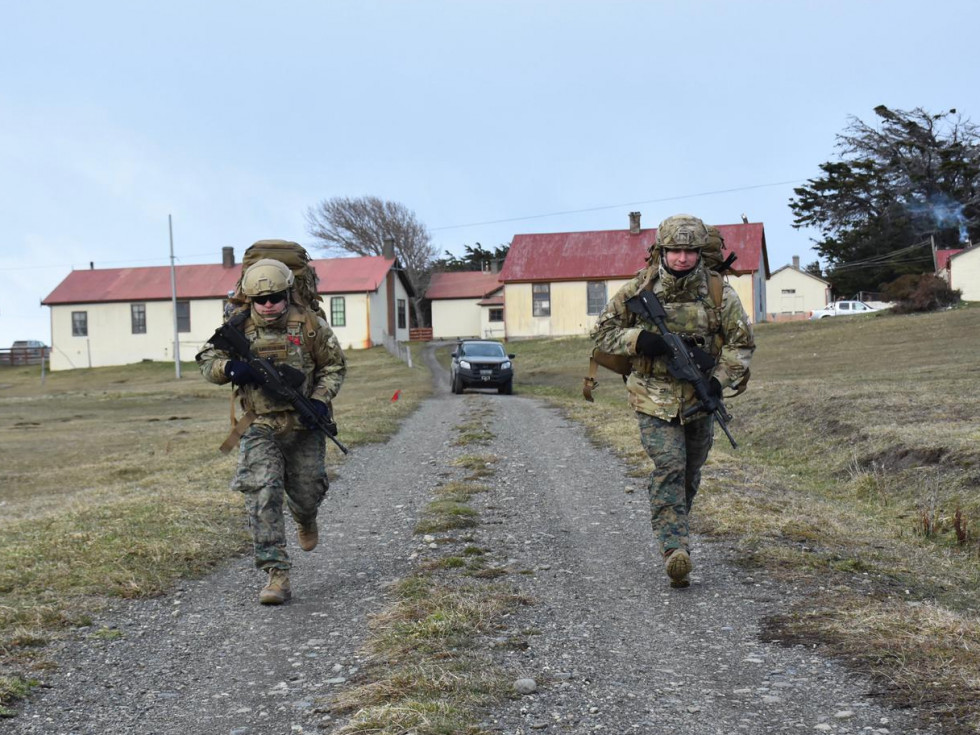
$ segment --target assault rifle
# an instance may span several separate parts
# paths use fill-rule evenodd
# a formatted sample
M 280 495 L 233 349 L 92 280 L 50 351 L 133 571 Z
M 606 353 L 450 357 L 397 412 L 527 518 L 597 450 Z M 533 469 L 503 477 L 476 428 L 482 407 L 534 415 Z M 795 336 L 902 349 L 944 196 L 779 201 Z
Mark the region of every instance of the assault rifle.
M 667 314 L 658 298 L 652 291 L 643 290 L 626 301 L 627 308 L 635 314 L 652 322 L 660 332 L 670 351 L 666 358 L 668 371 L 674 378 L 691 383 L 699 402 L 684 412 L 682 417 L 686 418 L 701 411 L 713 415 L 728 438 L 733 448 L 737 448 L 737 444 L 729 430 L 727 424 L 731 417 L 721 399 L 711 393 L 708 382 L 693 360 L 690 349 L 681 337 L 669 331 L 665 322 Z
M 256 375 L 260 386 L 270 397 L 290 403 L 306 425 L 312 424 L 322 431 L 346 455 L 350 451 L 336 437 L 338 431 L 329 403 L 327 416 L 318 413 L 311 400 L 297 390 L 304 378 L 302 372 L 288 365 L 276 366 L 271 359 L 255 356 L 251 351 L 251 346 L 247 337 L 229 321 L 217 329 L 209 341 L 216 348 L 230 353 L 249 364 Z

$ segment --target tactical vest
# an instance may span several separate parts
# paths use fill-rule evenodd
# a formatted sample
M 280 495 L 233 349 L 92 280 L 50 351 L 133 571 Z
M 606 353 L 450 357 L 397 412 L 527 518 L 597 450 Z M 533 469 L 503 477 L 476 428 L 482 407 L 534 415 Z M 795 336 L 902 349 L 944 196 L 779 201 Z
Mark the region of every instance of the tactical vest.
M 693 336 L 701 347 L 717 359 L 723 344 L 721 327 L 724 281 L 719 272 L 707 269 L 708 300 L 703 298 L 690 302 L 682 302 L 675 304 L 663 304 L 668 315 L 667 322 L 668 328 L 682 336 Z M 594 347 L 590 356 L 589 371 L 583 382 L 583 395 L 586 400 L 593 401 L 592 392 L 598 385 L 597 375 L 599 366 L 621 375 L 625 381 L 628 375 L 635 370 L 644 374 L 650 374 L 652 360 L 642 356 L 616 355 L 603 352 Z M 662 289 L 657 289 L 659 264 L 648 266 L 646 277 L 638 290 L 655 290 L 661 296 Z M 705 315 L 703 319 L 689 313 L 687 308 L 682 310 L 671 307 L 687 307 L 692 304 L 702 306 Z M 631 313 L 626 314 L 627 327 L 635 325 L 636 316 Z M 690 333 L 685 325 L 689 325 L 697 331 Z M 678 329 L 678 324 L 686 327 Z M 658 372 L 666 372 L 664 367 Z

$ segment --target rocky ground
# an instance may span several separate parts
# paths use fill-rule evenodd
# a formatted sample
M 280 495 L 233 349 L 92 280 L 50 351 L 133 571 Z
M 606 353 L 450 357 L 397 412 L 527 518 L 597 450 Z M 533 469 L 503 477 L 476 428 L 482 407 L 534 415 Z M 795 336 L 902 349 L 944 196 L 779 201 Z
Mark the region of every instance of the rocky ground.
M 526 632 L 526 649 L 500 648 L 495 654 L 515 679 L 533 679 L 532 692 L 505 701 L 482 722 L 485 729 L 506 733 L 662 733 L 704 735 L 719 733 L 920 733 L 913 710 L 888 710 L 868 697 L 869 685 L 813 649 L 763 642 L 760 620 L 785 608 L 795 593 L 760 575 L 753 577 L 732 565 L 733 551 L 724 544 L 696 540 L 691 588 L 669 589 L 650 531 L 644 486 L 612 454 L 591 446 L 578 426 L 534 399 L 488 393 L 449 394 L 447 377 L 428 355 L 439 389 L 387 444 L 357 448 L 342 466 L 321 511 L 321 544 L 307 555 L 292 545 L 294 599 L 280 608 L 261 607 L 255 600 L 263 579 L 247 559 L 237 560 L 203 580 L 188 582 L 158 600 L 120 603 L 51 651 L 57 664 L 16 718 L 0 722 L 0 733 L 58 735 L 278 735 L 332 731 L 341 723 L 327 711 L 330 694 L 346 686 L 360 667 L 369 614 L 384 607 L 388 583 L 411 573 L 433 551 L 412 530 L 433 489 L 455 473 L 451 460 L 474 449 L 453 444 L 467 412 L 483 413 L 495 438 L 478 451 L 498 457 L 491 492 L 474 496 L 482 517 L 475 542 L 490 549 L 514 572 L 505 578 L 535 601 L 513 616 L 512 629 Z

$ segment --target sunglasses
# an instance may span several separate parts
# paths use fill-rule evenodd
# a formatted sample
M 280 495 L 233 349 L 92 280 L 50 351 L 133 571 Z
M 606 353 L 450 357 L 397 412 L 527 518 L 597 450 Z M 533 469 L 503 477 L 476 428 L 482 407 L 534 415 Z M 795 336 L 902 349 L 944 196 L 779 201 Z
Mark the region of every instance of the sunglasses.
M 251 297 L 251 300 L 255 303 L 262 305 L 270 304 L 277 304 L 285 300 L 287 296 L 286 292 L 279 292 L 275 293 Z

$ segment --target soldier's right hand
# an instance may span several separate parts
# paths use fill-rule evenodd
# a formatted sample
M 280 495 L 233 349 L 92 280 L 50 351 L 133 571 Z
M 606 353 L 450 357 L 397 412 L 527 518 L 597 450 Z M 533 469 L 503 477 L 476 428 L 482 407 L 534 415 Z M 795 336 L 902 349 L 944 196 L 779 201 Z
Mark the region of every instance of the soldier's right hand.
M 646 330 L 642 330 L 639 335 L 636 344 L 636 350 L 637 354 L 652 358 L 668 354 L 670 350 L 667 343 L 661 335 Z
M 230 379 L 232 383 L 238 386 L 242 386 L 259 384 L 258 375 L 248 363 L 240 360 L 230 360 L 226 362 L 224 370 L 226 376 Z

